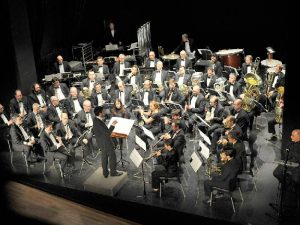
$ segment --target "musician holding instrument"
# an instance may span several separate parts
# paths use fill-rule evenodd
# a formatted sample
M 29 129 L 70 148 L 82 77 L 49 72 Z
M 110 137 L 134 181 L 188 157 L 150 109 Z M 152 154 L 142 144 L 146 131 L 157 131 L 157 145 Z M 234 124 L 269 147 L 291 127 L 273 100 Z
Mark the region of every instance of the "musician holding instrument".
M 187 67 L 181 66 L 180 66 L 178 71 L 175 76 L 175 80 L 177 83 L 179 87 L 179 89 L 182 85 L 191 86 L 191 74 L 187 73 L 186 72 L 185 68 Z
M 46 112 L 45 114 L 38 103 L 34 103 L 32 106 L 32 112 L 30 112 L 26 118 L 25 122 L 30 131 L 33 135 L 35 138 L 39 138 L 39 136 L 41 132 L 44 128 L 44 124 L 46 117 Z
M 155 68 L 157 63 L 159 60 L 156 58 L 155 53 L 154 51 L 150 51 L 148 57 L 145 61 L 145 67 L 148 68 Z
M 189 59 L 192 60 L 195 58 L 195 49 L 196 49 L 194 45 L 194 40 L 188 36 L 189 35 L 185 33 L 181 35 L 181 41 L 180 43 L 171 54 L 174 54 L 180 52 L 182 50 L 184 50 L 186 53 Z
M 223 69 L 222 65 L 220 61 L 219 62 L 216 54 L 212 54 L 211 57 L 210 61 L 208 61 L 208 67 L 205 68 L 206 73 L 208 69 L 208 68 L 212 68 L 213 69 L 215 74 L 217 78 L 219 78 L 223 76 L 223 72 L 222 74 Z
M 28 114 L 31 110 L 30 102 L 29 101 L 27 97 L 22 94 L 21 90 L 17 89 L 15 92 L 14 98 L 11 99 L 9 104 L 10 112 L 11 115 L 16 114 L 21 114 L 22 117 Z
M 228 103 L 231 104 L 232 104 L 234 100 L 240 96 L 241 93 L 242 95 L 242 87 L 240 83 L 238 82 L 236 82 L 237 75 L 235 73 L 231 73 L 230 72 L 228 81 L 226 82 L 225 91 L 230 94 L 231 98 Z
M 139 72 L 139 69 L 137 65 L 133 65 L 131 68 L 131 72 L 123 79 L 124 84 L 128 84 L 132 85 L 132 96 L 136 96 L 136 95 L 138 91 L 142 85 L 143 78 L 141 76 Z
M 158 93 L 162 91 L 164 87 L 164 82 L 167 81 L 168 74 L 166 70 L 163 70 L 163 62 L 159 61 L 158 61 L 156 65 L 156 69 L 152 74 L 152 82 L 158 85 L 158 89 L 157 91 Z
M 187 54 L 185 50 L 181 50 L 180 52 L 180 56 L 176 61 L 175 67 L 177 71 L 178 71 L 181 66 L 182 66 L 188 69 L 192 69 L 192 63 L 190 59 L 189 59 Z
M 275 108 L 274 113 L 274 117 L 269 120 L 268 121 L 268 132 L 273 135 L 271 135 L 270 139 L 267 140 L 269 141 L 276 141 L 277 139 L 277 137 L 275 127 L 276 124 L 282 124 L 283 120 L 283 116 L 284 100 L 284 87 L 279 87 L 278 90 L 278 94 L 276 98 Z
M 170 79 L 169 82 L 169 87 L 164 89 L 161 94 L 162 102 L 167 103 L 174 103 L 178 104 L 183 105 L 185 99 L 183 95 L 179 92 L 175 79 Z
M 291 141 L 288 145 L 286 149 L 281 156 L 281 158 L 285 160 L 287 159 L 287 166 L 286 177 L 283 176 L 284 164 L 282 163 L 283 165 L 279 164 L 275 169 L 273 173 L 274 177 L 276 177 L 281 184 L 285 178 L 287 188 L 291 185 L 296 188 L 299 188 L 300 182 L 300 169 L 299 165 L 300 161 L 300 129 L 294 129 L 291 134 Z M 288 166 L 289 163 L 293 165 L 294 166 Z
M 70 118 L 75 118 L 75 117 L 79 111 L 81 111 L 83 107 L 83 102 L 84 100 L 82 96 L 78 95 L 78 91 L 76 87 L 71 87 L 70 90 L 70 96 L 67 98 L 66 103 L 66 107 L 69 114 Z
M 246 55 L 244 59 L 245 61 L 242 65 L 241 76 L 239 81 L 243 86 L 244 82 L 244 77 L 247 73 L 251 73 L 253 71 L 254 67 L 253 59 L 252 55 Z
M 172 121 L 179 121 L 179 126 L 185 133 L 187 130 L 187 124 L 186 126 L 185 121 L 181 116 L 181 110 L 179 109 L 173 109 L 171 112 L 171 118 L 167 117 L 164 117 L 165 128 L 164 132 L 166 132 L 170 131 L 172 127 L 171 128 Z
M 92 107 L 95 108 L 97 106 L 104 106 L 102 105 L 111 100 L 111 96 L 108 93 L 106 89 L 103 89 L 100 83 L 95 83 L 94 91 L 92 92 L 91 99 Z
M 154 192 L 155 192 L 159 191 L 160 181 L 160 177 L 164 177 L 168 178 L 169 177 L 173 177 L 178 175 L 178 164 L 179 158 L 176 150 L 173 146 L 172 140 L 165 140 L 164 142 L 164 146 L 163 150 L 158 150 L 152 155 L 157 158 L 157 161 L 159 165 L 156 166 L 154 171 L 152 173 L 152 187 Z M 162 153 L 165 152 L 165 154 Z
M 102 56 L 98 56 L 97 59 L 96 63 L 98 64 L 94 65 L 93 66 L 93 70 L 94 72 L 104 76 L 105 80 L 107 80 L 110 72 L 108 66 L 104 64 L 104 58 Z M 98 76 L 97 78 L 99 78 Z
M 205 81 L 201 83 L 202 88 L 206 91 L 207 91 L 207 88 L 213 89 L 216 82 L 217 77 L 216 76 L 214 73 L 214 69 L 212 67 L 208 67 L 210 68 L 207 68 L 207 74 L 206 72 L 203 76 L 203 81 Z
M 155 91 L 152 87 L 152 82 L 149 80 L 145 80 L 143 85 L 143 89 L 138 93 L 138 99 L 142 101 L 144 104 L 146 108 L 148 108 L 151 101 L 156 101 L 157 99 Z
M 56 59 L 56 61 L 53 65 L 52 71 L 51 72 L 55 74 L 60 73 L 71 72 L 71 68 L 68 62 L 66 61 L 64 61 L 63 57 L 60 55 L 58 55 Z

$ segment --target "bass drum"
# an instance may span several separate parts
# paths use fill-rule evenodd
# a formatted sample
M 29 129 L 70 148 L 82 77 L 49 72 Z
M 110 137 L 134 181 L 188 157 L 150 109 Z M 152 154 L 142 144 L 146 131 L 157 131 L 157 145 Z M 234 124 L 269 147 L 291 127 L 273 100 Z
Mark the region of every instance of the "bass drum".
M 240 68 L 241 66 L 242 58 L 241 56 L 243 52 L 243 49 L 230 49 L 228 50 L 221 50 L 215 53 L 221 58 L 221 60 L 222 64 L 226 66 L 230 66 L 236 68 Z

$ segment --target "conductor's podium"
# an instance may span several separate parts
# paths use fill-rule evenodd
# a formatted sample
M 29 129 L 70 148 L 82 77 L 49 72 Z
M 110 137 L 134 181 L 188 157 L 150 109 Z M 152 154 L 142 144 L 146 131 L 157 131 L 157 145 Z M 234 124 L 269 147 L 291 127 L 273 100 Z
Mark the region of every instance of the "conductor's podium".
M 102 167 L 99 167 L 84 183 L 84 190 L 101 194 L 105 195 L 112 196 L 116 195 L 117 193 L 122 187 L 126 182 L 128 178 L 127 172 L 123 172 L 122 176 L 112 176 L 114 177 L 108 176 L 106 179 L 103 175 L 102 171 Z

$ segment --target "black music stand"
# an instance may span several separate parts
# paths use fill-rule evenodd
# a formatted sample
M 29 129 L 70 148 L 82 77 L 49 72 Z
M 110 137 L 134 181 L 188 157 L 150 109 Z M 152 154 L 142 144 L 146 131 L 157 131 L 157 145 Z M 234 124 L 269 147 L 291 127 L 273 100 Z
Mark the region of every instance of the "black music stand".
M 169 109 L 173 110 L 180 109 L 182 113 L 183 109 L 182 106 L 179 104 L 175 103 L 165 102 L 165 104 Z
M 131 102 L 132 100 L 132 105 L 136 107 L 140 107 L 138 106 L 142 107 L 145 107 L 144 102 L 140 100 L 136 99 L 132 99 Z
M 158 88 L 158 84 L 154 83 L 152 83 L 152 88 L 157 89 Z
M 141 67 L 139 68 L 140 74 L 144 76 L 144 80 L 148 79 L 152 80 L 152 74 L 155 69 L 156 68 L 150 67 Z
M 210 95 L 214 95 L 218 97 L 220 97 L 220 95 L 217 91 L 213 90 L 215 89 L 207 88 L 207 90 Z
M 235 99 L 230 95 L 231 94 L 226 91 L 221 91 L 221 92 L 226 98 L 226 99 L 230 101 L 234 101 Z

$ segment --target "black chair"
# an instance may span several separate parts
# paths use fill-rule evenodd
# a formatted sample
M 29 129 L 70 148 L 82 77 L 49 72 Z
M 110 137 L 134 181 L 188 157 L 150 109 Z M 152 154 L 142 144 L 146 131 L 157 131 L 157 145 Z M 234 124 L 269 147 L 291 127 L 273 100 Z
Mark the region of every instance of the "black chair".
M 241 199 L 243 202 L 243 198 L 241 190 L 239 186 L 237 186 L 237 179 L 235 176 L 235 178 L 230 180 L 229 184 L 229 188 L 227 189 L 219 187 L 216 186 L 212 187 L 212 190 L 210 196 L 210 208 L 212 205 L 213 195 L 213 191 L 221 192 L 221 193 L 229 195 L 231 202 L 234 214 L 236 211 L 235 206 L 233 201 L 233 197 L 232 194 L 236 188 L 238 188 L 240 193 Z

